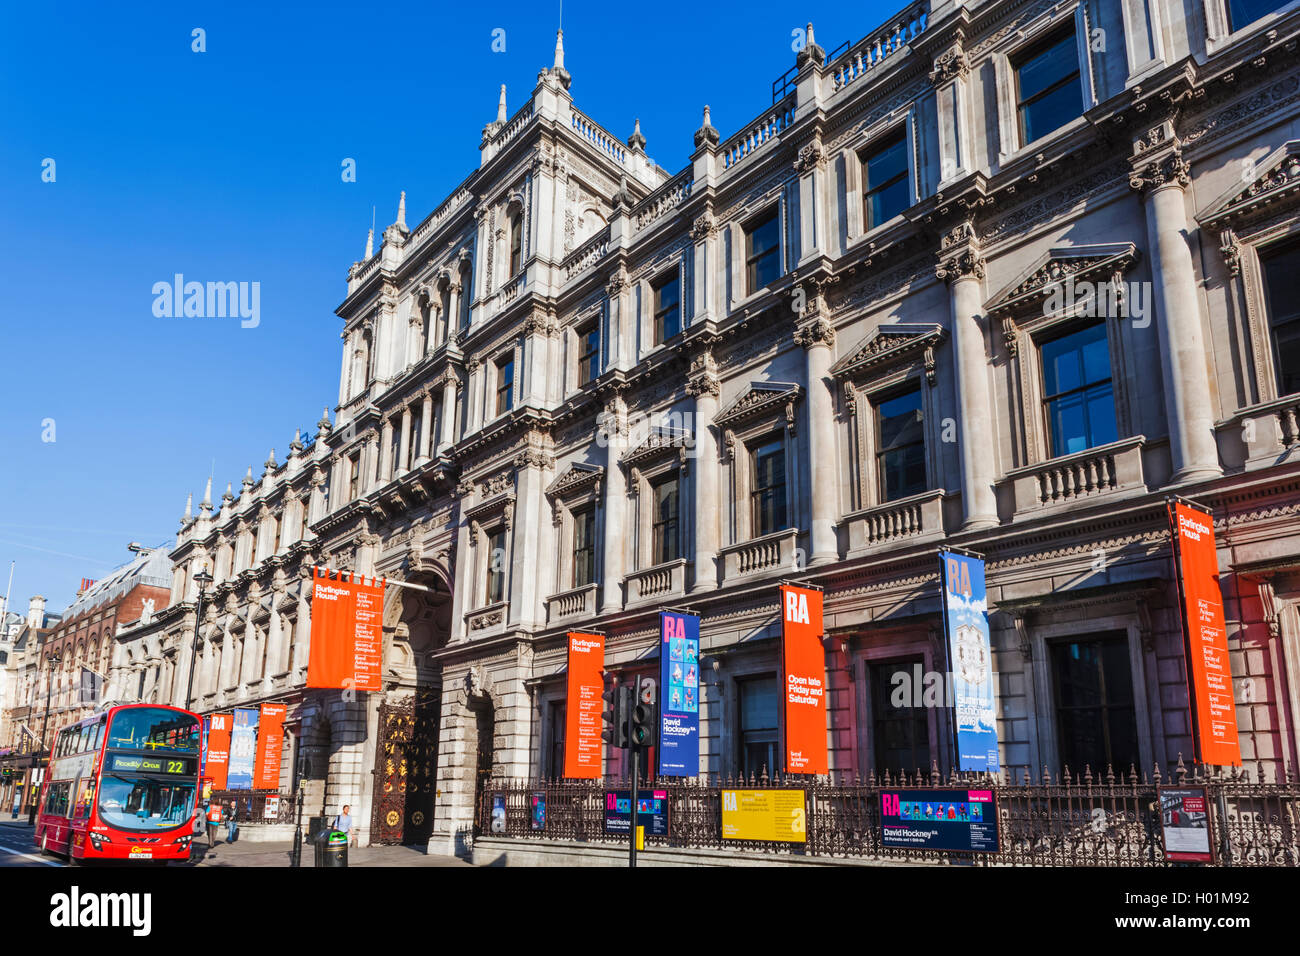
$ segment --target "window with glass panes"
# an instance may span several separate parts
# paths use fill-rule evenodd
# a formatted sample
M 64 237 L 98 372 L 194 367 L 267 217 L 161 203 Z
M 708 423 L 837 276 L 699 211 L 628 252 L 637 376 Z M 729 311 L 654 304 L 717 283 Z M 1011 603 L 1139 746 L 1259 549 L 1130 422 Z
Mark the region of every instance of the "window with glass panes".
M 875 403 L 877 471 L 882 502 L 892 501 L 922 492 L 927 489 L 921 389 L 919 385 Z
M 512 409 L 513 405 L 513 356 L 499 361 L 497 367 L 496 394 L 496 414 L 500 415 Z
M 778 759 L 778 680 L 774 677 L 744 679 L 738 682 L 740 727 L 739 742 L 739 769 L 742 774 L 756 776 L 765 769 L 769 775 L 781 769 L 781 764 Z
M 780 258 L 780 222 L 777 210 L 773 209 L 770 213 L 750 225 L 745 231 L 745 241 L 747 292 L 752 294 L 772 283 L 781 275 Z
M 868 668 L 870 682 L 872 725 L 873 770 L 911 773 L 918 769 L 928 769 L 931 762 L 928 710 L 923 706 L 913 706 L 924 689 L 914 686 L 921 658 L 917 657 L 870 663 Z M 895 695 L 900 693 L 895 675 L 902 673 L 908 677 L 901 687 L 909 692 L 901 706 L 895 706 Z
M 753 535 L 759 536 L 783 530 L 787 527 L 786 478 L 784 442 L 778 439 L 759 446 L 753 450 L 751 457 L 753 470 L 751 496 Z
M 1114 632 L 1051 645 L 1060 759 L 1062 766 L 1081 773 L 1088 766 L 1096 773 L 1113 766 L 1117 771 L 1140 763 L 1128 642 L 1125 632 Z
M 595 560 L 595 512 L 594 507 L 573 513 L 573 587 L 582 587 L 594 582 Z
M 516 213 L 510 220 L 510 261 L 509 273 L 512 277 L 520 271 L 522 258 L 522 213 Z
M 1271 341 L 1279 396 L 1300 392 L 1300 241 L 1294 241 L 1283 246 L 1261 252 L 1260 260 L 1265 289 Z
M 671 275 L 654 286 L 653 302 L 654 306 L 653 328 L 654 332 L 654 344 L 659 345 L 681 332 L 680 282 L 678 273 L 674 271 Z
M 1070 31 L 1055 36 L 1035 46 L 1013 60 L 1021 145 L 1026 145 L 1054 131 L 1082 114 L 1083 108 L 1081 77 L 1075 35 Z
M 358 494 L 359 487 L 360 465 L 360 454 L 359 452 L 349 456 L 348 475 L 348 500 L 355 500 Z M 232 568 L 234 565 L 234 560 L 232 557 Z
M 680 558 L 678 530 L 679 526 L 679 489 L 678 472 L 674 471 L 655 480 L 651 486 L 651 527 L 653 548 L 652 563 L 657 565 Z
M 1285 6 L 1291 0 L 1227 0 L 1227 8 L 1229 20 L 1229 29 L 1233 31 L 1238 30 Z
M 566 729 L 566 702 L 562 700 L 550 702 L 548 733 L 549 740 L 548 761 L 546 776 L 558 780 L 564 777 L 564 753 Z
M 467 265 L 459 273 L 459 298 L 458 319 L 461 329 L 469 327 L 471 314 L 471 305 L 473 297 L 473 275 L 472 268 Z
M 578 387 L 584 386 L 598 377 L 599 373 L 600 340 L 598 324 L 593 322 L 578 332 Z
M 864 230 L 869 230 L 886 222 L 903 212 L 910 204 L 908 177 L 908 165 L 904 131 L 900 130 L 863 157 Z
M 486 600 L 489 604 L 504 601 L 504 584 L 506 559 L 505 546 L 505 527 L 499 527 L 487 535 L 486 563 Z
M 1109 350 L 1106 326 L 1103 320 L 1040 344 L 1045 413 L 1053 457 L 1070 454 L 1118 440 Z

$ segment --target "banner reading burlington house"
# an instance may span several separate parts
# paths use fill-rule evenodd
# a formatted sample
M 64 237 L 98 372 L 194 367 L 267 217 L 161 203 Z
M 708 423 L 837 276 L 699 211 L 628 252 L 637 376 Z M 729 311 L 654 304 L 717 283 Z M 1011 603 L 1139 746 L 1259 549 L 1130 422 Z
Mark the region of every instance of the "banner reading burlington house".
M 827 727 L 825 685 L 825 657 L 822 643 L 823 629 L 823 594 L 818 590 L 782 584 L 780 590 L 783 626 L 782 655 L 782 675 L 785 723 L 785 768 L 787 772 L 805 774 L 827 774 L 828 768 Z
M 1211 515 L 1177 502 L 1169 509 L 1176 547 L 1176 561 L 1183 600 L 1184 633 L 1191 709 L 1194 717 L 1197 752 L 1202 763 L 1213 765 L 1242 765 L 1221 593 L 1218 577 L 1218 561 Z
M 331 579 L 329 569 L 315 568 L 312 593 L 310 639 L 307 687 L 380 691 L 384 581 L 368 583 L 354 574 L 348 579 L 342 571 L 337 579 Z
M 287 707 L 280 703 L 263 703 L 260 708 L 255 779 L 254 789 L 278 790 L 280 777 L 281 759 L 283 744 L 283 722 Z
M 569 632 L 568 637 L 568 661 L 564 777 L 598 779 L 602 773 L 602 727 L 604 648 L 604 635 Z
M 953 691 L 958 770 L 999 771 L 999 761 L 994 680 L 991 667 L 991 643 L 988 623 L 984 564 L 983 559 L 941 551 L 941 576 L 943 584 L 943 608 Z
M 663 776 L 696 777 L 699 770 L 699 616 L 665 611 L 660 614 L 661 628 L 660 657 L 661 661 L 659 755 L 659 773 Z

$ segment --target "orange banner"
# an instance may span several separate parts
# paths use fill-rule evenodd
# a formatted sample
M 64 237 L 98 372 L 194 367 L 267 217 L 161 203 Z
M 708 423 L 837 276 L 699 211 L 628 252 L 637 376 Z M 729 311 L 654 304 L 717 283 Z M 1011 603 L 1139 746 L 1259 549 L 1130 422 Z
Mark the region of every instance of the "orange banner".
M 338 578 L 331 578 L 328 569 L 315 568 L 312 593 L 310 641 L 307 687 L 377 691 L 381 689 L 382 625 L 384 581 L 366 583 L 364 578 L 340 572 Z
M 273 790 L 279 787 L 283 741 L 283 722 L 286 711 L 286 705 L 275 703 L 265 703 L 261 705 L 258 729 L 258 739 L 255 768 L 254 788 Z
M 205 778 L 212 780 L 213 790 L 226 790 L 231 736 L 233 724 L 233 713 L 212 714 L 209 719 L 209 724 Z
M 1190 707 L 1194 719 L 1197 754 L 1202 763 L 1213 765 L 1242 765 L 1232 681 L 1212 516 L 1176 501 L 1169 511 L 1176 547 L 1175 558 L 1183 602 L 1184 632 Z
M 783 628 L 782 657 L 782 683 L 784 696 L 785 736 L 785 768 L 788 773 L 827 774 L 828 766 L 825 657 L 822 643 L 823 629 L 823 596 L 820 591 L 791 585 L 780 585 Z
M 604 679 L 603 673 L 605 639 L 603 635 L 569 632 L 568 637 L 568 670 L 564 772 L 566 778 L 599 778 L 602 774 L 602 719 Z

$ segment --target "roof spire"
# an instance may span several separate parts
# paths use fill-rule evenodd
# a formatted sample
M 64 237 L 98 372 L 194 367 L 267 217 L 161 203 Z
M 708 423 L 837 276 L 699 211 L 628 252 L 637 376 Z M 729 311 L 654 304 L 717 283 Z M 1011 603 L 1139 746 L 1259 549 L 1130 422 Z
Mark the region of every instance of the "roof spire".
M 182 526 L 186 525 L 192 517 L 192 492 L 187 495 L 187 501 L 183 515 L 180 522 Z
M 558 29 L 553 66 L 553 70 L 558 72 L 564 70 L 564 62 L 563 33 L 562 29 Z
M 397 217 L 396 224 L 403 229 L 406 230 L 405 210 L 406 212 L 405 191 L 403 190 L 400 195 L 398 212 Z
M 368 233 L 363 261 L 369 261 L 373 255 L 373 240 L 374 230 L 372 225 Z
M 500 88 L 496 122 L 503 125 L 507 120 L 506 91 L 506 85 L 502 84 Z
M 647 141 L 641 132 L 639 118 L 636 118 L 634 132 L 627 142 L 629 147 L 633 149 L 643 151 Z

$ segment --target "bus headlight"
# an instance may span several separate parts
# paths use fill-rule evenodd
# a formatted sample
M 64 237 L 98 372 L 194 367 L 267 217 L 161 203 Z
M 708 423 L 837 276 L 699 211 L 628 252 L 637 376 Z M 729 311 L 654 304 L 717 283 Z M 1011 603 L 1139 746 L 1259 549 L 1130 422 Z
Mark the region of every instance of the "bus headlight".
M 102 849 L 102 844 L 111 843 L 111 841 L 108 836 L 97 832 L 92 832 L 89 836 L 94 849 L 98 851 Z

